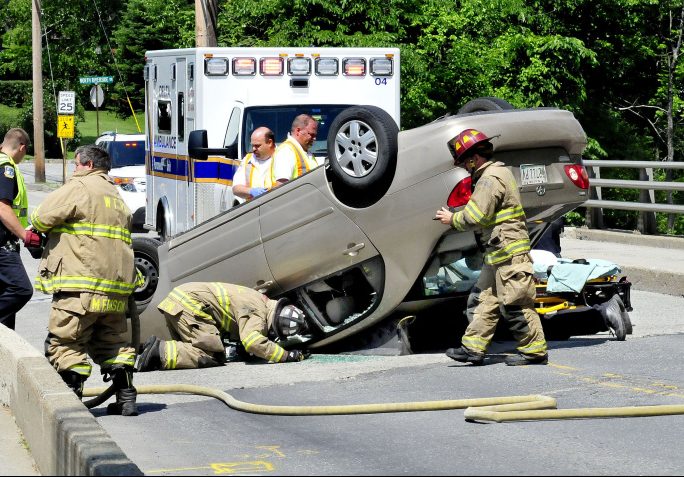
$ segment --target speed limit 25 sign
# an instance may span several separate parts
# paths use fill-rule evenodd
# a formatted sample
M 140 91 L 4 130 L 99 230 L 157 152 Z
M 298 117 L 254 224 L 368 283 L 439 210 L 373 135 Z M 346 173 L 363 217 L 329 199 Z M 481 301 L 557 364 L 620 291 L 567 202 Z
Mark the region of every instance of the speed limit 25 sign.
M 59 91 L 58 111 L 58 115 L 71 115 L 75 114 L 75 91 Z

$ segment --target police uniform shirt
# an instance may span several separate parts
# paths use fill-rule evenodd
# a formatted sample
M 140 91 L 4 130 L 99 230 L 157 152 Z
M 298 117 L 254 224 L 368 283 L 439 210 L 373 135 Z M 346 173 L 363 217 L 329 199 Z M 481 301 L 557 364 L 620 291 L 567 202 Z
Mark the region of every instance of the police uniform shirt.
M 0 200 L 4 200 L 8 202 L 10 207 L 18 193 L 18 187 L 15 175 L 15 169 L 9 164 L 5 164 L 1 166 L 2 172 L 0 175 Z M 1 221 L 0 224 L 4 232 L 8 230 Z

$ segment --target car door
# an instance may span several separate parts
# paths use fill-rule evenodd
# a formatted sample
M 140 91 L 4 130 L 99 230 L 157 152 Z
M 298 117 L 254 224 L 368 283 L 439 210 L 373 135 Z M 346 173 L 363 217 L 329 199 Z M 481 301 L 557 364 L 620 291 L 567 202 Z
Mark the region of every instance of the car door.
M 268 265 L 278 285 L 285 291 L 291 290 L 357 264 L 379 254 L 368 238 L 356 224 L 338 209 L 335 204 L 310 183 L 304 183 L 260 207 L 261 236 Z M 311 174 L 323 173 L 321 169 Z M 304 177 L 298 180 L 307 181 Z M 283 187 L 294 186 L 289 184 Z

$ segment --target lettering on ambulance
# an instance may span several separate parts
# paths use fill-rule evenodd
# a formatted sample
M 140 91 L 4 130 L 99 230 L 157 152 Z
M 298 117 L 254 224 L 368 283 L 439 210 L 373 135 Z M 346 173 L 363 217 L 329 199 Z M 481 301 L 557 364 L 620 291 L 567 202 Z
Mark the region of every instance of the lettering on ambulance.
M 155 149 L 176 149 L 177 145 L 177 140 L 176 136 L 170 135 L 158 135 L 154 142 Z
M 89 308 L 91 308 L 87 311 L 94 312 L 98 312 L 102 313 L 109 312 L 113 312 L 122 313 L 126 311 L 126 301 L 122 300 L 115 299 L 104 296 L 105 297 L 93 297 L 91 300 Z

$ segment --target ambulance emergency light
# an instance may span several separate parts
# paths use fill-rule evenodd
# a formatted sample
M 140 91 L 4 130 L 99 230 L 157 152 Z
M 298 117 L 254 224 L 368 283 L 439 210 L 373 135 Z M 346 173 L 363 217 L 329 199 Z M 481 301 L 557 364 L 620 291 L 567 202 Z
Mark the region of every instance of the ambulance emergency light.
M 391 58 L 385 57 L 383 58 L 370 58 L 370 74 L 373 76 L 393 76 L 393 62 Z
M 283 58 L 279 57 L 268 57 L 260 59 L 260 72 L 262 76 L 282 76 L 284 72 L 284 65 Z
M 254 76 L 256 73 L 256 62 L 255 58 L 239 58 L 237 57 L 232 59 L 232 67 L 233 75 L 240 76 Z
M 227 58 L 205 57 L 205 76 L 226 76 L 229 71 L 229 63 Z
M 288 58 L 288 74 L 292 76 L 309 76 L 311 73 L 311 60 L 308 58 L 298 57 Z
M 365 76 L 366 72 L 366 63 L 365 59 L 361 58 L 345 58 L 343 61 L 343 74 L 346 76 Z
M 316 75 L 321 76 L 337 76 L 339 69 L 339 63 L 337 58 L 328 58 L 320 57 L 315 59 L 315 71 Z

